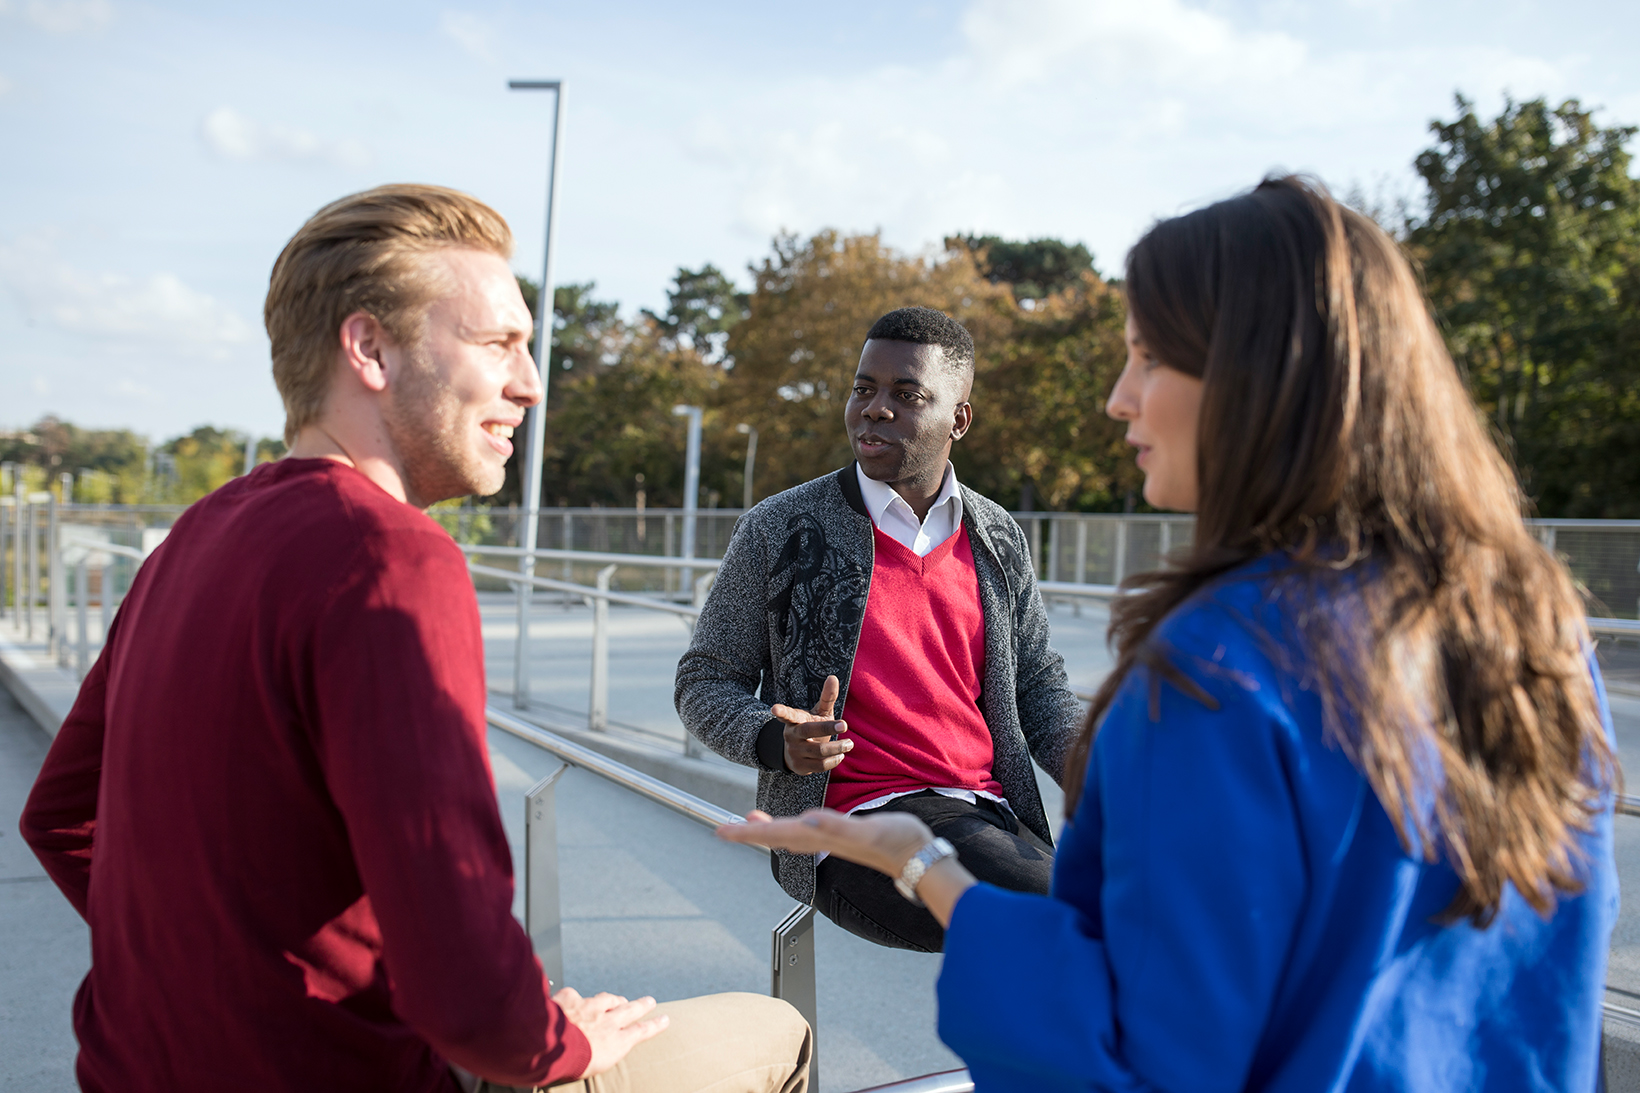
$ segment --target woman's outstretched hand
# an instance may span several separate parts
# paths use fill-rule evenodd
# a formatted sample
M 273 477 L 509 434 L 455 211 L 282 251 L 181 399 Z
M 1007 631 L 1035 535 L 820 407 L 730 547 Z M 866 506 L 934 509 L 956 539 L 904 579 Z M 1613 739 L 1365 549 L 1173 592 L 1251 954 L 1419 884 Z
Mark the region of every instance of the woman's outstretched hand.
M 720 826 L 715 833 L 725 841 L 760 845 L 807 854 L 827 853 L 876 870 L 892 878 L 900 877 L 907 861 L 933 838 L 932 832 L 919 818 L 904 812 L 886 811 L 863 817 L 851 817 L 829 809 L 815 809 L 793 818 L 776 819 L 756 809 L 747 815 L 746 822 Z M 957 898 L 976 881 L 955 859 L 944 859 L 927 872 L 917 891 L 941 925 L 946 924 Z

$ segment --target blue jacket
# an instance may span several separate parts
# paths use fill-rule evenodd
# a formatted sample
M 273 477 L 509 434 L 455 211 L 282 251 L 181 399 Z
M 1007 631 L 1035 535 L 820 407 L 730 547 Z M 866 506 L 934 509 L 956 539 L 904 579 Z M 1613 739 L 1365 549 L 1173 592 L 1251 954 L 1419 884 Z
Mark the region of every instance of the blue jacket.
M 1060 842 L 1051 897 L 1028 896 L 979 884 L 963 895 L 952 916 L 938 989 L 940 1037 L 967 1062 L 979 1093 L 1120 1090 L 1215 1091 L 1592 1090 L 1595 1086 L 1606 953 L 1619 906 L 1609 810 L 1581 842 L 1587 887 L 1543 920 L 1510 887 L 1490 928 L 1435 923 L 1459 887 L 1450 867 L 1409 857 L 1365 778 L 1323 733 L 1319 698 L 1271 661 L 1272 643 L 1295 661 L 1289 614 L 1265 560 L 1204 589 L 1165 620 L 1152 637 L 1220 705 L 1216 712 L 1141 668 L 1125 679 L 1097 736 L 1081 801 Z M 1596 673 L 1602 718 L 1611 733 L 1609 709 Z

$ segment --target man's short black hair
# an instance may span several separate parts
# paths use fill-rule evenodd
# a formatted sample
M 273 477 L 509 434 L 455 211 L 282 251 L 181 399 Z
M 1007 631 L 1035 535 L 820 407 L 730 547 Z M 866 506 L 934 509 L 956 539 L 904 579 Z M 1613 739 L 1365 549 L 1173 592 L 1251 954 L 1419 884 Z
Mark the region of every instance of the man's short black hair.
M 973 339 L 967 330 L 958 322 L 939 310 L 923 307 L 906 307 L 889 312 L 878 319 L 868 332 L 867 340 L 880 339 L 939 346 L 943 350 L 947 366 L 960 373 L 972 374 L 975 356 Z

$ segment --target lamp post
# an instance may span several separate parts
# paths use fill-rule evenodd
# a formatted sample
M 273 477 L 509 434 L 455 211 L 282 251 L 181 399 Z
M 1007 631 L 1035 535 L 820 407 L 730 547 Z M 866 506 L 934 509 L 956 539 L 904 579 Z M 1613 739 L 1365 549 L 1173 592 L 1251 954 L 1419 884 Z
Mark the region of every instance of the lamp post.
M 752 507 L 754 498 L 753 477 L 758 438 L 758 430 L 747 423 L 741 423 L 736 426 L 737 432 L 748 437 L 743 478 L 743 509 L 748 510 Z
M 674 416 L 688 416 L 684 497 L 684 520 L 680 555 L 687 560 L 694 558 L 699 481 L 702 407 L 679 404 L 673 407 Z M 682 570 L 685 590 L 693 582 L 693 570 L 686 567 Z
M 526 578 L 534 576 L 543 471 L 545 402 L 548 388 L 553 298 L 553 247 L 556 212 L 556 180 L 562 156 L 565 100 L 562 80 L 510 80 L 509 90 L 549 90 L 554 92 L 555 108 L 552 131 L 552 154 L 548 173 L 543 270 L 535 317 L 535 360 L 543 389 L 542 402 L 526 412 L 524 460 L 521 467 L 523 483 L 523 525 L 518 543 L 524 552 L 520 559 L 520 573 Z M 514 707 L 522 710 L 528 706 L 528 624 L 533 588 L 526 580 L 517 585 L 517 634 L 515 649 Z

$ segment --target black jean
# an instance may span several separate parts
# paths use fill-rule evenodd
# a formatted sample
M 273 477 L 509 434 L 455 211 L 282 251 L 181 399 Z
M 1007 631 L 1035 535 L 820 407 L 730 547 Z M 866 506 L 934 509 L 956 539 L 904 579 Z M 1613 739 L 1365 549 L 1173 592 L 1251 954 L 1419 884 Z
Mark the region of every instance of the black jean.
M 1053 863 L 1052 853 L 1021 837 L 1018 822 L 1007 809 L 982 797 L 974 805 L 930 790 L 894 799 L 883 806 L 856 815 L 868 815 L 886 811 L 903 811 L 917 816 L 936 834 L 954 845 L 959 862 L 979 880 L 1010 890 L 1041 894 L 1049 892 Z M 820 863 L 816 878 L 815 908 L 849 932 L 883 946 L 927 952 L 943 952 L 944 930 L 926 908 L 918 907 L 900 895 L 892 879 L 875 870 L 831 856 Z

